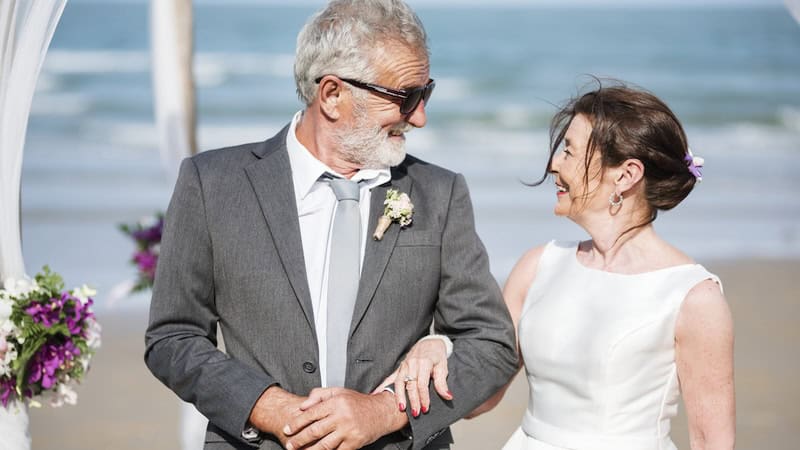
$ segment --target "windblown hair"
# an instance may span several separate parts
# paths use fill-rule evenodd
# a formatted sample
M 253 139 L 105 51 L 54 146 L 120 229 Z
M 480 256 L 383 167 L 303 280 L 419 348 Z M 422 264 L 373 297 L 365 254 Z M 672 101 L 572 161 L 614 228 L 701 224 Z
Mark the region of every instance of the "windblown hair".
M 407 4 L 400 0 L 334 0 L 323 10 L 311 17 L 298 36 L 294 71 L 298 96 L 307 105 L 311 104 L 316 95 L 318 86 L 315 80 L 319 77 L 330 74 L 345 78 L 351 78 L 373 82 L 377 76 L 373 59 L 375 48 L 380 45 L 399 44 L 419 53 L 419 57 L 429 58 L 426 33 L 420 20 Z
M 595 79 L 598 88 L 572 99 L 553 117 L 550 128 L 550 155 L 544 177 L 537 184 L 541 184 L 548 175 L 553 158 L 561 145 L 571 121 L 577 115 L 584 115 L 592 125 L 585 161 L 586 171 L 584 175 L 585 186 L 589 186 L 589 169 L 594 153 L 599 152 L 601 165 L 600 174 L 605 168 L 617 167 L 629 159 L 638 159 L 644 166 L 643 176 L 645 197 L 649 207 L 649 219 L 639 227 L 654 221 L 659 210 L 671 210 L 689 195 L 696 182 L 695 176 L 689 171 L 685 158 L 688 153 L 687 137 L 679 120 L 665 103 L 649 92 L 629 87 L 617 81 L 612 86 L 604 87 L 599 79 Z

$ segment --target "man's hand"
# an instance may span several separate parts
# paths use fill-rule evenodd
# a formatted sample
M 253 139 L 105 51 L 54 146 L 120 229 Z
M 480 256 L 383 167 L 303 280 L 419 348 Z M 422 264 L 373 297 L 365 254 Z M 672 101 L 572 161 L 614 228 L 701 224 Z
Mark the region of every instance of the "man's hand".
M 377 440 L 382 436 L 401 429 L 408 423 L 408 417 L 397 409 L 392 393 L 385 393 L 373 395 L 365 394 L 342 388 L 319 388 L 312 391 L 307 401 L 302 405 L 303 411 L 291 419 L 282 431 L 291 439 L 285 444 L 287 449 L 292 450 L 303 448 L 310 450 L 337 449 L 342 450 L 359 449 Z
M 249 421 L 252 425 L 262 431 L 273 435 L 278 438 L 282 445 L 285 447 L 288 437 L 283 433 L 284 425 L 302 413 L 300 406 L 307 398 L 298 396 L 288 392 L 276 385 L 273 385 L 264 391 L 254 406 L 250 414 Z

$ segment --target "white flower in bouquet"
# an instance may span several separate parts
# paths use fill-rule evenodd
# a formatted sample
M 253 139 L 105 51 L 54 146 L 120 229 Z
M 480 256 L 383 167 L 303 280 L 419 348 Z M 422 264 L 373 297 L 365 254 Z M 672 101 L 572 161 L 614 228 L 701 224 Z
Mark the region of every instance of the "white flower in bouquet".
M 73 296 L 77 298 L 84 304 L 88 303 L 89 298 L 96 296 L 97 291 L 84 284 L 84 285 L 80 287 L 73 290 Z
M 60 383 L 56 390 L 47 391 L 43 396 L 48 402 L 51 407 L 61 407 L 64 405 L 73 405 L 77 404 L 77 393 L 68 383 Z

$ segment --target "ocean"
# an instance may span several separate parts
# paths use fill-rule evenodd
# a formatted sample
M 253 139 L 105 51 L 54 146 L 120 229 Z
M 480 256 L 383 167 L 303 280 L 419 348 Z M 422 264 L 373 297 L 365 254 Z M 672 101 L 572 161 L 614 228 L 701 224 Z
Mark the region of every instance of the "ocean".
M 705 157 L 704 180 L 680 206 L 659 216 L 655 226 L 662 236 L 703 263 L 744 258 L 800 258 L 800 27 L 782 7 L 525 7 L 418 7 L 417 11 L 429 33 L 436 90 L 428 107 L 428 126 L 408 134 L 408 152 L 464 174 L 470 186 L 478 229 L 491 257 L 493 273 L 502 281 L 523 251 L 553 239 L 584 239 L 585 232 L 565 219 L 552 216 L 556 193 L 552 183 L 530 188 L 522 183 L 539 179 L 546 163 L 549 120 L 557 106 L 591 82 L 590 75 L 619 79 L 648 89 L 666 101 L 683 121 L 694 153 Z M 69 286 L 87 282 L 99 288 L 99 308 L 145 307 L 146 293 L 110 304 L 101 299 L 118 283 L 135 275 L 129 262 L 134 244 L 115 227 L 120 222 L 132 222 L 166 208 L 172 188 L 159 160 L 153 114 L 149 51 L 148 8 L 147 3 L 68 2 L 51 44 L 33 102 L 23 165 L 22 198 L 23 246 L 28 274 L 47 264 L 64 275 Z M 196 77 L 198 88 L 199 144 L 204 149 L 266 139 L 280 129 L 300 107 L 291 73 L 296 34 L 314 8 L 310 6 L 264 6 L 219 3 L 195 5 Z

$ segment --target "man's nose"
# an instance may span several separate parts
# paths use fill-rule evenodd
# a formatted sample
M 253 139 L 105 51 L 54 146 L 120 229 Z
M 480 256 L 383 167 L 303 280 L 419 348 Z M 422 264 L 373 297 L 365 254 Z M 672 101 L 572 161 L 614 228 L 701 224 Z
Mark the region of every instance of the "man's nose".
M 409 113 L 406 118 L 406 122 L 413 126 L 417 128 L 422 128 L 426 125 L 427 121 L 426 113 L 425 108 L 425 101 L 421 100 L 414 110 Z

